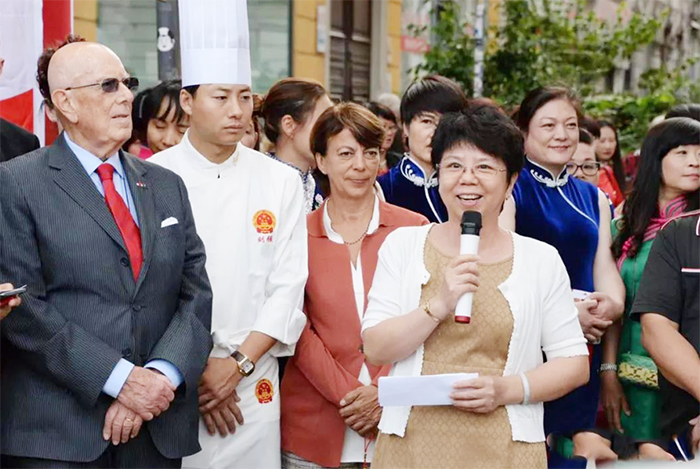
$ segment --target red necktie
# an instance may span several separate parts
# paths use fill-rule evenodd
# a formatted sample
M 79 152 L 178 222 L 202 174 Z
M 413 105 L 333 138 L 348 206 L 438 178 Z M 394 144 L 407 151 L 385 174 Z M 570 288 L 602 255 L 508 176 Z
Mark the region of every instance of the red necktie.
M 140 230 L 136 224 L 126 204 L 115 188 L 113 177 L 115 169 L 112 165 L 106 163 L 101 165 L 97 168 L 97 172 L 102 182 L 105 194 L 105 200 L 115 220 L 126 246 L 129 256 L 135 281 L 138 279 L 143 259 Z

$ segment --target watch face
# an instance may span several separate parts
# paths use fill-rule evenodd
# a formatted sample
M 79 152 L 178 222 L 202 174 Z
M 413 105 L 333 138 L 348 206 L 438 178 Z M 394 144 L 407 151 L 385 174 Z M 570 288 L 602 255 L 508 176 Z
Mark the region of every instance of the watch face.
M 247 357 L 238 351 L 233 351 L 232 356 L 237 363 L 240 371 L 244 376 L 248 376 L 254 371 L 255 367 L 254 363 Z
M 242 369 L 245 374 L 250 374 L 254 370 L 254 366 L 252 362 L 251 361 L 246 359 L 243 363 L 240 364 L 240 365 Z

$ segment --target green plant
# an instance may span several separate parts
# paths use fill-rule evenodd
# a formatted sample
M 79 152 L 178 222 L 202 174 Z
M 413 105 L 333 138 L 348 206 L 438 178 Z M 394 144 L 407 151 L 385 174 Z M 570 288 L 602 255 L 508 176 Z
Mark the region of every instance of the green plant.
M 520 102 L 527 92 L 535 87 L 558 82 L 576 88 L 584 97 L 593 94 L 600 79 L 612 70 L 617 59 L 628 59 L 639 48 L 651 42 L 660 26 L 659 20 L 646 19 L 634 13 L 626 22 L 622 19 L 623 3 L 619 8 L 616 23 L 610 24 L 599 18 L 591 11 L 585 8 L 588 2 L 584 0 L 575 0 L 573 6 L 567 0 L 541 0 L 539 9 L 530 0 L 506 0 L 504 4 L 504 14 L 507 19 L 501 27 L 493 27 L 491 31 L 497 43 L 493 51 L 487 55 L 485 73 L 485 94 L 507 105 L 514 105 Z
M 699 57 L 692 57 L 687 59 L 679 67 L 672 69 L 668 69 L 664 64 L 661 68 L 647 70 L 640 78 L 639 89 L 645 93 L 669 93 L 674 95 L 678 101 L 685 102 L 698 102 L 700 98 L 700 84 L 688 78 L 688 70 L 698 62 Z
M 700 102 L 700 85 L 687 78 L 687 69 L 697 62 L 698 58 L 689 58 L 680 67 L 670 70 L 665 67 L 647 70 L 640 78 L 639 86 L 641 94 L 636 96 L 629 93 L 614 95 L 590 96 L 584 102 L 584 108 L 587 114 L 613 122 L 618 130 L 621 148 L 623 152 L 628 152 L 638 148 L 647 132 L 649 125 L 655 117 L 664 114 L 677 103 L 688 102 Z
M 618 130 L 619 144 L 624 155 L 625 154 L 638 148 L 647 132 L 649 125 L 655 117 L 668 111 L 672 106 L 678 102 L 676 98 L 672 93 L 665 91 L 639 96 L 635 96 L 630 94 L 604 95 L 588 97 L 584 102 L 584 109 L 586 113 L 600 119 L 604 119 L 612 122 Z
M 627 8 L 624 2 L 620 4 L 616 21 L 609 23 L 597 17 L 587 6 L 591 2 L 584 0 L 502 0 L 504 22 L 490 28 L 491 43 L 485 53 L 484 95 L 497 101 L 508 109 L 517 106 L 530 89 L 549 84 L 560 83 L 576 89 L 584 100 L 584 108 L 587 114 L 612 121 L 618 129 L 622 148 L 626 152 L 638 148 L 651 120 L 679 102 L 700 102 L 700 84 L 687 79 L 687 70 L 697 59 L 689 60 L 682 66 L 672 70 L 664 68 L 649 70 L 641 78 L 638 96 L 628 93 L 597 96 L 598 86 L 619 60 L 630 59 L 633 53 L 653 41 L 666 18 L 645 18 L 635 13 L 623 19 L 622 13 Z M 411 70 L 414 77 L 427 73 L 438 73 L 460 82 L 468 94 L 473 90 L 474 42 L 466 32 L 468 27 L 458 4 L 453 0 L 445 0 L 432 13 L 437 19 L 432 26 L 409 26 L 409 30 L 417 37 L 430 35 L 433 46 L 425 55 L 423 63 Z

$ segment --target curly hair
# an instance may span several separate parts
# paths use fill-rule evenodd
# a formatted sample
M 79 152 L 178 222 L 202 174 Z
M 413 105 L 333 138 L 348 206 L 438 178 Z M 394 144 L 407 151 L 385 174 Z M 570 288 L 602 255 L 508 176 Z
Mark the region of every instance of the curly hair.
M 51 59 L 57 50 L 69 44 L 79 42 L 85 42 L 86 40 L 81 36 L 73 34 L 69 34 L 66 39 L 55 47 L 49 47 L 45 49 L 38 60 L 37 74 L 36 78 L 40 92 L 43 98 L 44 103 L 49 109 L 53 109 L 53 104 L 51 100 L 51 93 L 48 80 L 48 70 Z

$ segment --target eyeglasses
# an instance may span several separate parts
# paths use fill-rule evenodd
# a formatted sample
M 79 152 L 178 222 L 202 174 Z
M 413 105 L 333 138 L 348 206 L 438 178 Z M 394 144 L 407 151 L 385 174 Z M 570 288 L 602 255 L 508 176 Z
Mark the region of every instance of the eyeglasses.
M 582 173 L 587 176 L 594 176 L 599 173 L 600 163 L 598 162 L 587 162 L 580 165 L 570 162 L 566 164 L 567 173 L 573 177 L 580 168 Z
M 501 172 L 506 172 L 508 169 L 497 168 L 486 163 L 480 163 L 473 167 L 469 168 L 457 162 L 451 162 L 444 165 L 437 165 L 438 169 L 445 175 L 451 177 L 456 177 L 461 176 L 468 168 L 474 176 L 480 179 L 487 179 L 492 177 Z
M 129 77 L 124 79 L 110 78 L 105 79 L 98 83 L 65 88 L 65 90 L 72 90 L 90 87 L 99 86 L 104 93 L 112 93 L 117 91 L 120 83 L 124 84 L 129 90 L 135 90 L 139 85 L 139 80 L 134 77 Z

